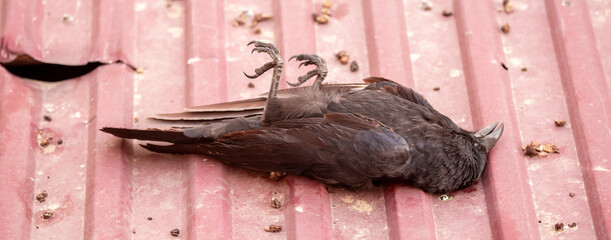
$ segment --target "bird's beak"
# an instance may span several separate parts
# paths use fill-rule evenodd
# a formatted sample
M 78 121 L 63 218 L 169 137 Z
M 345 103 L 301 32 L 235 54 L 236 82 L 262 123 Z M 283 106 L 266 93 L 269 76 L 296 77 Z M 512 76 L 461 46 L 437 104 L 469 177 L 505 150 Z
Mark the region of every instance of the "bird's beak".
M 495 144 L 501 136 L 503 132 L 504 126 L 501 122 L 500 127 L 496 128 L 499 122 L 496 122 L 478 131 L 474 134 L 475 137 L 480 138 L 482 143 L 485 147 L 487 151 L 491 151 L 490 150 Z

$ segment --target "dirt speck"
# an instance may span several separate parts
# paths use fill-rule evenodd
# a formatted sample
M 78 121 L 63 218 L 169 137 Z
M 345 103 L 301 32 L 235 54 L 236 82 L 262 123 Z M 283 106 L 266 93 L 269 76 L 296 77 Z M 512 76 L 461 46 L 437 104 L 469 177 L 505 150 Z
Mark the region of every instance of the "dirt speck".
M 336 56 L 336 57 L 340 62 L 341 63 L 345 65 L 346 64 L 348 64 L 349 60 L 349 56 L 346 51 L 340 51 L 334 55 Z
M 36 200 L 42 203 L 43 202 L 45 201 L 47 196 L 48 196 L 48 193 L 47 192 L 43 190 L 42 192 L 37 195 L 36 196 Z
M 501 61 L 501 64 L 502 68 L 508 71 L 508 67 L 503 63 Z
M 328 23 L 330 18 L 329 15 L 322 13 L 324 14 L 320 14 L 318 15 L 314 14 L 314 18 L 316 22 L 320 24 L 324 24 Z
M 43 120 L 50 122 L 52 121 L 52 120 L 51 116 L 47 115 L 44 115 L 43 118 Z
M 325 24 L 329 22 L 331 14 L 331 7 L 333 6 L 333 2 L 330 0 L 326 0 L 322 3 L 322 7 L 319 14 L 314 13 L 313 16 L 314 21 L 320 24 Z
M 575 197 L 575 193 L 574 192 L 570 192 L 569 195 L 571 198 L 574 197 Z
M 136 230 L 135 227 L 132 231 L 133 234 L 136 234 Z
M 325 8 L 329 9 L 330 8 L 333 6 L 333 1 L 329 0 L 325 0 L 322 4 L 322 7 Z
M 533 141 L 531 141 L 528 145 L 522 148 L 523 151 L 526 156 L 531 157 L 540 157 L 538 158 L 546 157 L 551 153 L 560 153 L 558 148 L 553 144 L 543 144 Z
M 442 16 L 446 17 L 450 17 L 453 16 L 453 12 L 451 11 L 445 10 L 442 12 Z
M 271 202 L 271 206 L 272 208 L 276 208 L 277 209 L 282 207 L 281 201 L 278 199 L 274 197 L 275 198 L 272 198 Z
M 171 235 L 176 237 L 180 235 L 180 230 L 176 228 L 174 230 L 173 228 L 170 232 Z
M 284 177 L 287 173 L 283 172 L 284 173 L 276 172 L 270 172 L 269 179 L 274 181 L 278 181 Z
M 152 221 L 154 219 L 151 217 L 147 217 L 147 220 Z
M 282 230 L 282 226 L 280 225 L 272 224 L 268 226 L 263 229 L 267 232 L 280 232 Z
M 251 82 L 250 83 L 249 82 L 247 86 L 249 87 L 247 88 L 253 88 L 256 86 Z
M 504 11 L 508 14 L 512 13 L 514 10 L 514 3 L 508 0 L 504 0 L 503 3 L 503 7 Z
M 350 64 L 350 71 L 354 72 L 358 71 L 359 67 L 358 63 L 356 61 L 352 61 Z
M 577 224 L 578 223 L 574 222 L 568 225 L 570 228 L 573 228 L 577 226 Z
M 508 23 L 506 23 L 502 25 L 501 28 L 502 33 L 506 34 L 510 32 L 510 24 Z
M 562 231 L 564 227 L 564 223 L 556 223 L 554 226 L 554 230 L 558 231 Z
M 432 89 L 435 91 L 439 91 L 440 90 L 440 86 L 436 86 Z
M 426 0 L 422 0 L 420 3 L 420 8 L 423 10 L 428 11 L 432 10 L 432 3 L 430 1 Z
M 447 201 L 452 199 L 453 197 L 451 195 L 447 194 L 442 194 L 444 195 L 440 195 L 439 200 L 443 201 Z
M 521 70 L 523 72 L 527 72 L 528 71 L 527 67 L 522 67 Z
M 554 122 L 556 126 L 560 127 L 565 126 L 566 122 L 566 120 L 555 120 Z
M 49 219 L 53 217 L 53 212 L 49 211 L 45 211 L 42 216 L 43 219 Z
M 248 11 L 243 11 L 234 19 L 233 24 L 235 26 L 237 26 L 244 25 L 247 19 L 248 15 Z

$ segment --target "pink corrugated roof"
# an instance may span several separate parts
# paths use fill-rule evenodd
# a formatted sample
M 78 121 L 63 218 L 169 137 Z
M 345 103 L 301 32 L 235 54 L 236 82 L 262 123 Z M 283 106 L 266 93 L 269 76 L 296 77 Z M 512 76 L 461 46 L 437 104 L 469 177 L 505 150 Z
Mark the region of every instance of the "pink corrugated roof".
M 611 2 L 599 0 L 575 1 L 566 0 L 514 1 L 514 13 L 498 11 L 502 1 L 432 1 L 432 11 L 422 10 L 420 1 L 335 0 L 329 24 L 314 24 L 311 13 L 320 11 L 322 1 L 244 1 L 142 1 L 10 0 L 0 2 L 0 35 L 3 39 L 0 62 L 7 62 L 24 53 L 41 61 L 70 65 L 121 60 L 143 69 L 141 74 L 121 64 L 105 65 L 82 77 L 57 83 L 44 83 L 22 79 L 0 69 L 0 239 L 173 239 L 169 231 L 177 227 L 181 239 L 518 239 L 607 239 L 611 237 L 611 31 Z M 269 79 L 247 80 L 243 75 L 268 60 L 265 55 L 251 55 L 246 43 L 254 39 L 273 42 L 281 49 L 284 58 L 301 53 L 316 53 L 327 59 L 329 69 L 328 82 L 349 83 L 373 75 L 386 77 L 419 90 L 438 109 L 464 128 L 475 129 L 499 120 L 505 123 L 505 133 L 490 155 L 483 177 L 472 187 L 454 193 L 448 202 L 411 187 L 389 185 L 378 189 L 353 192 L 337 188 L 329 194 L 324 185 L 306 178 L 290 176 L 276 183 L 259 174 L 227 167 L 208 157 L 151 154 L 129 141 L 123 141 L 97 130 L 105 126 L 145 128 L 151 126 L 143 119 L 155 113 L 181 111 L 184 107 L 253 97 L 268 90 Z M 247 26 L 234 27 L 231 21 L 244 10 L 273 14 L 273 20 L 260 23 L 261 34 L 256 34 Z M 520 148 L 532 140 L 556 144 L 562 153 L 539 159 L 524 157 Z M 334 59 L 335 53 L 344 49 L 361 67 L 356 73 Z M 294 79 L 304 72 L 293 61 L 285 64 L 285 79 Z M 262 229 L 271 223 L 284 226 L 280 233 L 268 233 Z M 269 203 L 274 196 L 284 203 L 281 209 L 270 208 Z M 554 225 L 561 222 L 578 226 L 556 231 Z M 44 202 L 37 201 L 35 196 L 45 190 L 49 195 Z M 566 127 L 554 127 L 555 119 L 567 119 Z M 510 23 L 510 33 L 501 34 L 500 25 Z M 39 147 L 40 141 L 52 136 L 48 147 Z M 46 210 L 54 213 L 50 219 L 41 218 Z M 453 11 L 453 17 L 441 16 L 443 10 Z

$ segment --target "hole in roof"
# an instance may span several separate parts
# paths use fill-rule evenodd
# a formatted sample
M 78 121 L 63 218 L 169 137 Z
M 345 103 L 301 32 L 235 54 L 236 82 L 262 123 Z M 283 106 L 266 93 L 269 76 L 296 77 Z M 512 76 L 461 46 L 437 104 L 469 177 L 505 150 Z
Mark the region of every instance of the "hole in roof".
M 94 62 L 89 62 L 84 65 L 65 65 L 41 62 L 28 55 L 21 55 L 11 62 L 0 64 L 9 72 L 17 76 L 24 78 L 50 82 L 55 82 L 79 77 L 90 73 L 98 67 L 110 63 Z M 136 70 L 133 66 L 126 64 L 130 68 L 135 71 Z M 109 64 L 118 63 L 124 63 L 121 61 L 117 61 Z

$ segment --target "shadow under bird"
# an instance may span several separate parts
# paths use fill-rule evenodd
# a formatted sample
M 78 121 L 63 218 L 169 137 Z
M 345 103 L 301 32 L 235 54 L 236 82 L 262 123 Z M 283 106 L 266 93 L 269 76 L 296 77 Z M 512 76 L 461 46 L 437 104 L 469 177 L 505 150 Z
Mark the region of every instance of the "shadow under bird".
M 279 51 L 274 45 L 253 40 L 249 45 L 254 44 L 253 52 L 268 53 L 272 60 L 256 70 L 254 75 L 245 75 L 250 78 L 258 77 L 273 68 L 272 84 L 268 96 L 252 99 L 189 108 L 183 113 L 159 114 L 154 118 L 160 127 L 172 127 L 168 130 L 150 129 L 143 130 L 107 127 L 100 130 L 122 138 L 166 142 L 171 144 L 160 145 L 149 143 L 141 146 L 153 152 L 177 154 L 201 154 L 213 157 L 230 166 L 264 172 L 276 172 L 303 175 L 327 184 L 358 188 L 373 183 L 390 182 L 411 185 L 431 193 L 442 194 L 468 187 L 479 178 L 485 166 L 488 153 L 503 133 L 503 124 L 495 123 L 476 132 L 461 129 L 447 117 L 435 110 L 423 96 L 411 89 L 384 78 L 370 77 L 361 84 L 321 84 L 327 74 L 326 61 L 315 55 L 299 55 L 290 57 L 302 62 L 299 66 L 316 65 L 315 69 L 298 78 L 298 82 L 288 84 L 297 88 L 278 90 L 283 64 Z M 297 87 L 315 76 L 315 81 L 311 87 Z

